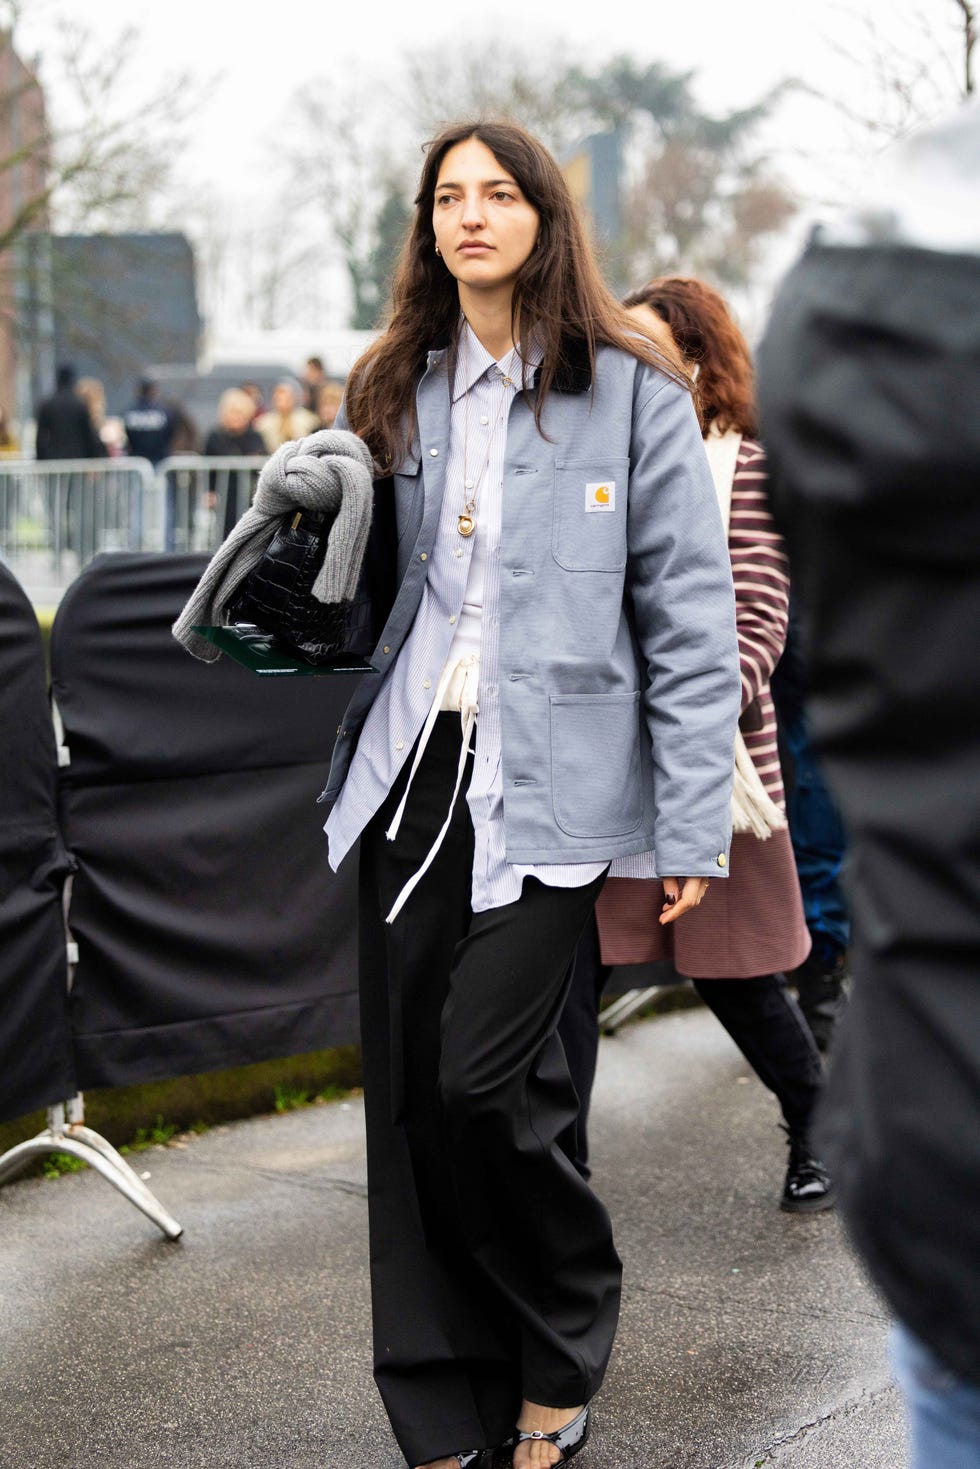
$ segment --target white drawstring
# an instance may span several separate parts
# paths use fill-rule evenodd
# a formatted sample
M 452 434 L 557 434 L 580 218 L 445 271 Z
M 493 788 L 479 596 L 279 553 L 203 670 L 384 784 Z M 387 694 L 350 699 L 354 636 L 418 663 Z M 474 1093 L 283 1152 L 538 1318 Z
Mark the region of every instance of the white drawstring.
M 455 786 L 444 823 L 421 866 L 404 886 L 386 919 L 386 923 L 392 924 L 404 905 L 433 862 L 447 833 L 461 785 L 470 743 L 478 713 L 477 699 L 479 675 L 479 660 L 474 654 L 455 663 L 448 663 L 442 672 L 429 713 L 421 733 L 405 790 L 386 835 L 389 841 L 395 840 L 404 814 L 411 785 L 440 712 L 457 711 L 461 714 L 462 741 Z

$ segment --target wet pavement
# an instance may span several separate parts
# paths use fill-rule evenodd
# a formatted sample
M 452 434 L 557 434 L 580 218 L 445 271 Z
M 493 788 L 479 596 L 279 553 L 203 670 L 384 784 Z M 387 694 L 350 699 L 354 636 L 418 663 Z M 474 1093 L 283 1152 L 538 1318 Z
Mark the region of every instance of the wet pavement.
M 0 1190 L 0 1469 L 398 1469 L 402 1464 L 371 1381 L 362 1112 L 356 1099 L 220 1127 L 181 1146 L 138 1154 L 137 1166 L 186 1233 L 172 1244 L 94 1173 L 16 1182 Z M 591 1130 L 596 1187 L 611 1208 L 626 1272 L 622 1324 L 609 1375 L 596 1405 L 593 1439 L 575 1464 L 589 1469 L 903 1469 L 902 1409 L 886 1363 L 887 1316 L 849 1253 L 834 1215 L 789 1216 L 777 1209 L 786 1154 L 775 1107 L 709 1013 L 697 1009 L 635 1024 L 603 1042 Z

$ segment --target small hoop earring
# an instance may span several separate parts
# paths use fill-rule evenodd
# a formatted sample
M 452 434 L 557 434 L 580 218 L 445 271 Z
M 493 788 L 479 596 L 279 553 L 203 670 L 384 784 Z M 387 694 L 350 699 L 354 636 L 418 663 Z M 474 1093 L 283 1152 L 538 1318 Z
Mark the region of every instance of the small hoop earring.
M 440 248 L 437 243 L 435 246 L 435 254 L 441 257 L 441 252 Z

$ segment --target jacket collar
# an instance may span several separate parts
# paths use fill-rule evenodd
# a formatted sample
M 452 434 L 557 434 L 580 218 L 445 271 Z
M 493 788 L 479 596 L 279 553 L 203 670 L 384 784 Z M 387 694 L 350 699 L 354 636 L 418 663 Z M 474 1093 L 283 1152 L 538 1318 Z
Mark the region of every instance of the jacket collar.
M 562 338 L 560 356 L 553 386 L 556 391 L 568 394 L 588 392 L 592 385 L 592 376 L 590 368 L 587 344 L 584 338 L 569 334 Z M 446 356 L 450 344 L 446 339 L 428 353 L 428 367 L 433 367 Z M 533 380 L 533 386 L 538 387 L 542 368 L 537 367 Z

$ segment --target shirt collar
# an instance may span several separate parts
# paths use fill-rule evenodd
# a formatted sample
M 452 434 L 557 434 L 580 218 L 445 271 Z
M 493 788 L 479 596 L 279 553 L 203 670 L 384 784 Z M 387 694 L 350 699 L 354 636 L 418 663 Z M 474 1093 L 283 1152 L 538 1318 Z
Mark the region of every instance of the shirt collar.
M 515 382 L 520 385 L 522 360 L 519 350 L 508 352 L 498 363 L 479 340 L 464 317 L 461 324 L 452 395 L 452 402 L 456 402 L 487 373 L 493 375 L 501 370 L 501 362 Z M 533 370 L 539 366 L 544 355 L 536 345 L 532 335 L 529 349 L 522 359 Z M 527 380 L 530 387 L 534 371 L 527 373 Z

